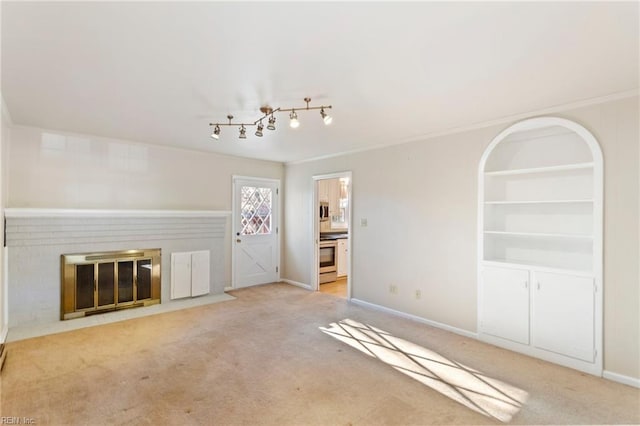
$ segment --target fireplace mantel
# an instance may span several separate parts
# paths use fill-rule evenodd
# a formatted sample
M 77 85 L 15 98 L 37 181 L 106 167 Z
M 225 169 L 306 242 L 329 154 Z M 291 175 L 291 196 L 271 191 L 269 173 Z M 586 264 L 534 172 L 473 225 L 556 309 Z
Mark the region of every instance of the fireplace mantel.
M 43 208 L 5 208 L 4 213 L 5 217 L 10 218 L 26 218 L 49 217 L 140 217 L 144 218 L 159 217 L 209 217 L 230 216 L 232 211 L 222 210 L 144 210 L 122 209 L 65 209 Z

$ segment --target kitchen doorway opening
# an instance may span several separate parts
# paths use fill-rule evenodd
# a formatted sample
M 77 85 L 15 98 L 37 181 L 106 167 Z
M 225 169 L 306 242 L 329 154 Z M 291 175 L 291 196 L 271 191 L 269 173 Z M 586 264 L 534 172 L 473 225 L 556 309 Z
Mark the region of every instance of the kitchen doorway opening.
M 352 229 L 352 175 L 350 171 L 313 176 L 314 207 L 312 248 L 314 261 L 312 271 L 311 289 L 347 299 L 351 299 L 352 279 L 351 265 L 353 240 Z

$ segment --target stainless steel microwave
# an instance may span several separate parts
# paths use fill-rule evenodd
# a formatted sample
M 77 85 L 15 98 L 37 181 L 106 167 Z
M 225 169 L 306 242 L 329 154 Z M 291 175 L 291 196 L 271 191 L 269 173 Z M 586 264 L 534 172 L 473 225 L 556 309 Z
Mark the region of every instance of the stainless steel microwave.
M 321 202 L 323 201 L 319 202 L 319 219 L 321 222 L 330 220 L 329 219 L 329 203 L 327 202 Z

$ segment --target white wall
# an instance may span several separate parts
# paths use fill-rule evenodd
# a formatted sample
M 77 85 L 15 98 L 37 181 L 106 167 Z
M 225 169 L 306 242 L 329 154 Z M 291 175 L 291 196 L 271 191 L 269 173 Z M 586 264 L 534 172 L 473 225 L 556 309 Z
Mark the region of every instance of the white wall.
M 9 142 L 9 127 L 11 120 L 3 98 L 0 94 L 1 111 L 0 128 L 0 212 L 3 212 L 6 205 L 8 181 L 8 169 L 7 165 L 8 156 L 7 154 Z M 8 329 L 8 301 L 7 297 L 8 291 L 7 287 L 8 283 L 5 277 L 6 268 L 5 261 L 4 233 L 0 231 L 0 343 L 4 342 Z
M 236 174 L 282 179 L 283 167 L 280 163 L 239 158 L 124 141 L 43 130 L 31 127 L 13 126 L 11 132 L 9 207 L 134 209 L 231 210 L 231 175 Z
M 9 183 L 7 207 L 18 208 L 111 209 L 225 210 L 232 210 L 232 175 L 239 175 L 283 179 L 284 168 L 281 163 L 240 158 L 112 139 L 54 131 L 22 126 L 11 126 L 10 135 Z M 230 220 L 226 232 L 224 261 L 226 286 L 231 284 Z
M 477 236 L 477 170 L 481 155 L 494 136 L 513 122 L 382 149 L 286 166 L 285 195 L 284 278 L 308 284 L 312 280 L 311 221 L 313 217 L 311 176 L 349 170 L 353 172 L 352 297 L 472 332 L 477 330 L 476 240 Z M 592 131 L 602 147 L 605 162 L 604 285 L 605 296 L 604 323 L 605 370 L 640 380 L 640 277 L 638 269 L 639 247 L 639 118 L 638 96 L 561 112 L 553 115 L 573 120 Z M 393 283 L 399 287 L 398 295 L 389 294 L 389 286 Z M 417 301 L 414 296 L 416 289 L 421 289 L 422 297 Z M 359 226 L 361 218 L 367 218 L 368 227 Z

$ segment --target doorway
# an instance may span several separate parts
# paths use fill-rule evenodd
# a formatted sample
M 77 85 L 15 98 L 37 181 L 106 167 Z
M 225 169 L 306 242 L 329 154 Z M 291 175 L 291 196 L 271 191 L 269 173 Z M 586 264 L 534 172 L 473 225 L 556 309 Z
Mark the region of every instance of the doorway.
M 313 236 L 313 252 L 314 266 L 312 270 L 312 289 L 318 291 L 340 297 L 350 299 L 352 278 L 351 265 L 353 236 L 352 231 L 352 175 L 350 171 L 313 176 L 312 180 L 314 197 Z
M 233 176 L 232 233 L 232 288 L 239 288 L 279 281 L 280 243 L 279 229 L 280 225 L 279 213 L 280 209 L 279 193 L 280 181 L 272 179 Z

